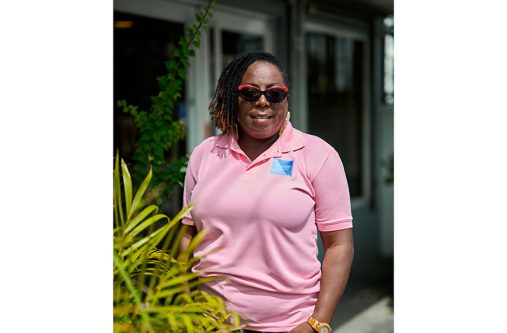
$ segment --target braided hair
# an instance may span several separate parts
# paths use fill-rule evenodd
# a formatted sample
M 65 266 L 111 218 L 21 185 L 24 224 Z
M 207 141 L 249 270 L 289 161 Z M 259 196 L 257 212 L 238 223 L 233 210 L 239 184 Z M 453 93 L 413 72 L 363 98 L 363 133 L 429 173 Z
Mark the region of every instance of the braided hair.
M 238 110 L 238 104 L 237 99 L 238 97 L 237 88 L 240 84 L 244 74 L 249 66 L 256 61 L 263 61 L 271 63 L 279 69 L 282 74 L 284 82 L 287 86 L 289 85 L 288 76 L 283 66 L 275 56 L 267 52 L 256 51 L 245 53 L 232 60 L 224 69 L 218 81 L 214 96 L 210 103 L 209 107 L 212 120 L 215 122 L 216 127 L 226 134 L 230 133 L 234 133 L 236 126 Z

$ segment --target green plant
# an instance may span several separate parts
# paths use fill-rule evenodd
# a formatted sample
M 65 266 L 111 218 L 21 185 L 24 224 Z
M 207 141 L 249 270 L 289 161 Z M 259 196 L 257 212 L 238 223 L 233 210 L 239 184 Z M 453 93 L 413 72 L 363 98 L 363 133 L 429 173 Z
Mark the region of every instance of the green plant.
M 238 328 L 239 319 L 236 314 L 228 312 L 221 298 L 206 293 L 196 288 L 199 284 L 211 279 L 198 277 L 198 273 L 191 272 L 190 268 L 199 258 L 187 259 L 204 234 L 198 233 L 184 253 L 178 253 L 178 245 L 184 232 L 184 227 L 178 228 L 180 220 L 192 207 L 185 207 L 172 219 L 161 213 L 156 205 L 148 205 L 142 200 L 152 178 L 152 169 L 134 194 L 131 177 L 124 161 L 117 154 L 114 171 L 114 249 L 113 253 L 114 267 L 113 273 L 114 281 L 113 295 L 114 305 L 114 332 L 230 332 Z
M 195 14 L 196 23 L 187 28 L 185 33 L 179 40 L 170 60 L 164 63 L 167 70 L 166 75 L 157 78 L 160 91 L 158 95 L 151 98 L 152 105 L 150 110 L 138 110 L 137 106 L 128 104 L 125 100 L 118 101 L 117 106 L 127 113 L 133 116 L 139 132 L 139 136 L 133 156 L 134 165 L 133 170 L 136 179 L 142 179 L 150 166 L 154 169 L 153 182 L 165 194 L 169 194 L 175 186 L 182 186 L 188 158 L 185 156 L 172 165 L 166 161 L 166 154 L 173 145 L 185 136 L 185 127 L 182 122 L 173 119 L 173 112 L 177 102 L 181 97 L 181 93 L 186 77 L 186 70 L 189 66 L 189 57 L 195 56 L 195 48 L 199 48 L 200 44 L 201 31 L 207 31 L 206 24 L 213 14 L 216 0 L 209 0 L 206 6 Z

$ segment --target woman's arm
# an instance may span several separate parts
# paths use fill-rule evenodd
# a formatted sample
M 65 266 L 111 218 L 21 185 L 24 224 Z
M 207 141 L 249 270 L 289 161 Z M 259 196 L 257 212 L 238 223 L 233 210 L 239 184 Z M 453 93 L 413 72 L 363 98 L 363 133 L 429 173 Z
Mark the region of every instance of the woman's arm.
M 327 232 L 321 232 L 325 253 L 322 268 L 322 273 L 320 291 L 316 306 L 312 315 L 315 319 L 321 322 L 325 322 L 329 324 L 338 303 L 345 289 L 348 280 L 354 253 L 353 245 L 352 228 L 342 230 Z M 310 325 L 305 322 L 294 328 L 290 333 L 309 333 L 314 332 Z
M 336 307 L 345 289 L 348 280 L 354 253 L 353 245 L 352 228 L 343 230 L 328 232 L 321 232 L 325 253 L 322 269 L 321 286 L 318 300 L 312 316 L 319 321 L 330 322 Z
M 179 253 L 182 254 L 187 249 L 193 238 L 196 234 L 197 231 L 195 226 L 187 225 L 182 226 L 185 227 L 185 232 L 182 237 L 179 246 Z M 189 258 L 180 258 L 186 260 Z
M 196 226 L 184 225 L 183 226 L 181 226 L 185 228 L 185 232 L 183 235 L 179 244 L 179 254 L 178 259 L 183 261 L 188 262 L 189 257 L 182 257 L 182 255 L 188 247 L 196 233 Z M 184 292 L 188 294 L 189 294 L 191 289 L 187 288 Z M 184 285 L 187 285 L 187 282 L 183 282 Z

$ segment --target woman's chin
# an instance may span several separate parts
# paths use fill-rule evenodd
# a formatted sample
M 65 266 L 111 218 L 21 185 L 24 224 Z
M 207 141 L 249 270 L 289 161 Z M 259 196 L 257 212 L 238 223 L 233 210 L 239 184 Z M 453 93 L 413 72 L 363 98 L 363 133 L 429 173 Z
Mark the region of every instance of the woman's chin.
M 278 136 L 278 131 L 274 130 L 267 130 L 265 131 L 256 131 L 252 133 L 250 133 L 250 136 L 255 139 L 262 140 L 264 140 L 272 138 L 275 136 Z
M 274 122 L 273 119 L 254 119 L 249 122 L 247 126 L 242 126 L 243 128 L 242 132 L 248 136 L 255 139 L 261 140 L 265 140 L 273 137 L 278 136 L 280 125 Z
M 252 128 L 253 127 L 264 127 L 273 126 L 274 124 L 274 119 L 272 118 L 253 118 L 250 120 Z

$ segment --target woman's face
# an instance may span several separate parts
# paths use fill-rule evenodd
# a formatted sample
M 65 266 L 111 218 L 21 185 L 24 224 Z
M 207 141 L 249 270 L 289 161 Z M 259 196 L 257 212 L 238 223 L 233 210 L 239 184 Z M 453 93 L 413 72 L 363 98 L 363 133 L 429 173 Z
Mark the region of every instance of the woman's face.
M 271 103 L 267 100 L 265 95 L 262 95 L 256 102 L 252 103 L 245 102 L 241 97 L 238 97 L 238 118 L 240 138 L 247 136 L 256 139 L 266 139 L 274 136 L 278 134 L 285 120 L 288 109 L 288 97 L 279 103 Z M 249 85 L 254 86 L 263 91 L 271 87 L 276 86 L 286 87 L 282 74 L 276 66 L 268 62 L 262 61 L 256 61 L 248 67 L 241 81 L 241 85 Z

